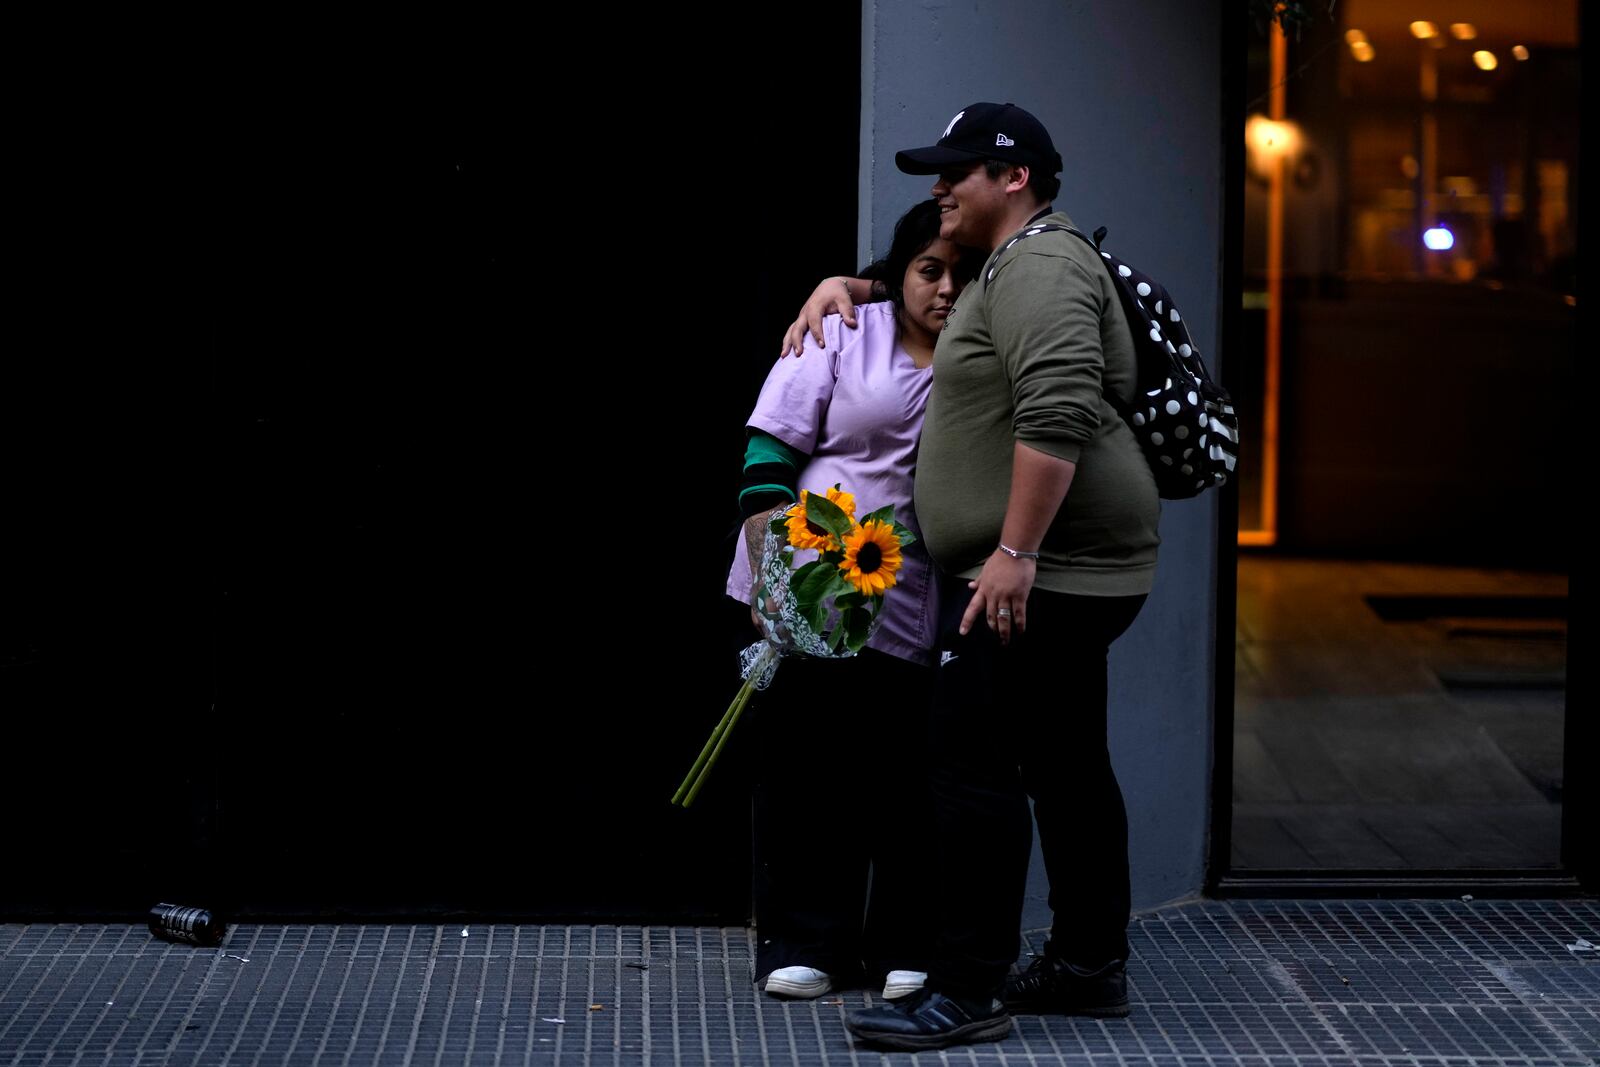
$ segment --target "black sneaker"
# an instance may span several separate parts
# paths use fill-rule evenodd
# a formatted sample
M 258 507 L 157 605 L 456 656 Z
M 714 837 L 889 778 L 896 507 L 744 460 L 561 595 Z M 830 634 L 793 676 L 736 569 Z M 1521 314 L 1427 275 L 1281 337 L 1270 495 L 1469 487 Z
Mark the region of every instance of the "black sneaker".
M 1125 964 L 1117 959 L 1094 970 L 1084 969 L 1066 961 L 1041 955 L 1036 957 L 1026 968 L 1007 977 L 1002 1000 L 1009 1011 L 1027 1014 L 1052 1014 L 1083 1015 L 1103 1018 L 1128 1016 L 1130 1008 L 1127 996 Z
M 846 1028 L 862 1043 L 883 1047 L 914 1050 L 938 1049 L 962 1043 L 999 1040 L 1009 1033 L 1013 1022 L 998 1000 L 991 1000 L 988 1010 L 984 1011 L 935 991 L 924 989 L 893 1004 L 851 1012 L 846 1019 Z

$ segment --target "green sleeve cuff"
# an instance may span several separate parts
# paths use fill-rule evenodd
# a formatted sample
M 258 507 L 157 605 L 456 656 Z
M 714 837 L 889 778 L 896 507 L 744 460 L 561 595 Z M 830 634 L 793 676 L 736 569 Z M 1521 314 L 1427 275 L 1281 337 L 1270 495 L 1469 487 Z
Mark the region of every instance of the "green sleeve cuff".
M 1032 437 L 1016 435 L 1015 440 L 1051 457 L 1076 464 L 1080 459 L 1082 443 L 1057 437 Z
M 797 480 L 799 468 L 808 457 L 771 435 L 754 428 L 750 428 L 739 496 L 739 506 L 744 518 L 798 500 Z
M 759 465 L 776 463 L 783 465 L 796 472 L 806 456 L 775 437 L 760 430 L 751 428 L 749 432 L 744 464 L 746 469 Z

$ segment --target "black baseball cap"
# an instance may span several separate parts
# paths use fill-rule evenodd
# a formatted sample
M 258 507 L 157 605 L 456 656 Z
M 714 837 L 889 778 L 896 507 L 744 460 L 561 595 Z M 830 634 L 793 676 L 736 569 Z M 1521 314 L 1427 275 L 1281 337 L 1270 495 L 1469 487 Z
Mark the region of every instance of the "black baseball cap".
M 896 152 L 896 165 L 900 171 L 910 174 L 935 174 L 954 164 L 985 159 L 995 159 L 1022 164 L 1054 175 L 1062 171 L 1062 161 L 1044 127 L 1035 117 L 1016 105 L 979 102 L 968 106 L 953 118 L 939 141 L 933 146 Z

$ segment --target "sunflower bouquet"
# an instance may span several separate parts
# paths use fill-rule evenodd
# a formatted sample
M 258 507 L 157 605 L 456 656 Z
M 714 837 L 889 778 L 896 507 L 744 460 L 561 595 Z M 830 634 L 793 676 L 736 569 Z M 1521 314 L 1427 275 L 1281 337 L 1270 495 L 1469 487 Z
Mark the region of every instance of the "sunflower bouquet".
M 743 684 L 671 801 L 686 807 L 692 803 L 754 691 L 768 686 L 783 655 L 796 653 L 822 658 L 847 658 L 860 652 L 875 631 L 887 591 L 893 588 L 903 562 L 902 549 L 916 541 L 913 532 L 895 521 L 893 505 L 882 507 L 857 522 L 855 497 L 837 484 L 821 495 L 801 490 L 799 502 L 771 518 L 751 599 L 763 625 L 763 638 L 740 653 Z M 796 566 L 797 557 L 813 557 Z

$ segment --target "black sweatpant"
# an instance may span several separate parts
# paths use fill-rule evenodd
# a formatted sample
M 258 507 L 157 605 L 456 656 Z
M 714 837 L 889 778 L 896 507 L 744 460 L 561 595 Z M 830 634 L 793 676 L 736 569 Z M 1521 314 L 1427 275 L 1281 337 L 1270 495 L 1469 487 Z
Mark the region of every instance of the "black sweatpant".
M 785 657 L 769 689 L 751 699 L 758 733 L 758 767 L 755 791 L 755 900 L 757 931 L 756 978 L 792 964 L 816 967 L 834 976 L 839 985 L 880 982 L 889 969 L 925 970 L 930 947 L 928 857 L 921 845 L 895 828 L 927 811 L 925 744 L 932 669 L 868 649 L 845 661 Z
M 928 985 L 941 991 L 982 1000 L 998 992 L 1017 953 L 1034 817 L 1038 823 L 1054 921 L 1047 953 L 1087 967 L 1126 957 L 1130 903 L 1126 812 L 1106 747 L 1107 647 L 1131 625 L 1146 597 L 1089 597 L 1032 590 L 1027 604 L 1027 630 L 1004 648 L 981 616 L 967 636 L 959 636 L 958 624 L 972 595 L 964 578 L 941 577 L 940 665 L 936 677 L 930 736 L 934 820 L 922 837 L 937 854 L 938 931 Z

